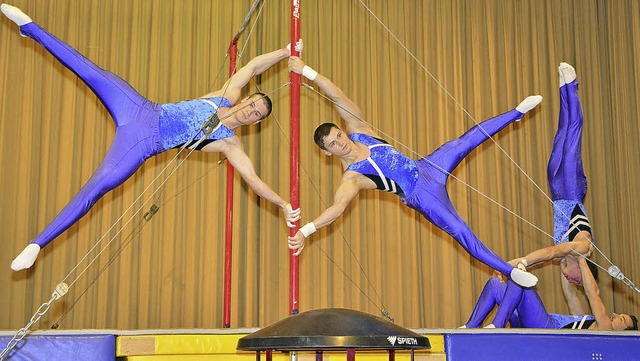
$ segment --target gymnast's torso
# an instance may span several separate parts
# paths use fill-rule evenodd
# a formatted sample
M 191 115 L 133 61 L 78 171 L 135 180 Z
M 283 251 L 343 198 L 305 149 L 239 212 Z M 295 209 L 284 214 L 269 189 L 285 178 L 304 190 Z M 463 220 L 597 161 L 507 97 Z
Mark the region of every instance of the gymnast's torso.
M 180 147 L 186 143 L 190 146 L 195 143 L 205 135 L 202 130 L 202 126 L 213 114 L 217 114 L 219 108 L 230 108 L 232 105 L 228 99 L 221 97 L 213 97 L 211 98 L 204 98 L 165 104 L 161 105 L 161 112 L 159 120 L 159 129 L 162 145 L 165 150 Z M 220 122 L 216 126 L 211 134 L 194 149 L 200 150 L 209 143 L 234 136 L 235 133 Z
M 576 200 L 559 199 L 553 201 L 554 213 L 554 243 L 557 244 L 572 241 L 577 234 L 581 231 L 592 233 L 589 220 L 586 214 L 586 212 L 582 203 Z
M 377 185 L 376 189 L 391 192 L 403 198 L 407 195 L 411 194 L 418 180 L 418 169 L 415 161 L 387 143 L 383 140 L 361 133 L 353 133 L 348 136 L 352 141 L 366 145 L 370 150 L 369 158 L 350 164 L 344 171 L 354 171 L 363 175 L 373 181 Z
M 552 313 L 548 315 L 550 316 L 554 323 L 555 328 L 583 329 L 587 329 L 595 322 L 595 318 L 590 315 L 578 315 L 580 316 L 557 314 Z

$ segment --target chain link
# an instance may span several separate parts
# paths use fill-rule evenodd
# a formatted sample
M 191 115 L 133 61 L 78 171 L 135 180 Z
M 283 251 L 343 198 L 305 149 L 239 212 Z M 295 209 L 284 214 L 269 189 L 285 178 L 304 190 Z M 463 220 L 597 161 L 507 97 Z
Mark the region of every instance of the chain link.
M 49 301 L 43 304 L 39 307 L 26 326 L 17 331 L 13 338 L 9 342 L 2 352 L 0 352 L 0 361 L 6 360 L 5 358 L 26 336 L 30 328 L 42 318 L 49 310 L 52 303 L 65 295 L 69 291 L 69 286 L 64 282 L 57 285 Z
M 29 330 L 33 325 L 39 321 L 41 317 L 45 315 L 48 311 L 50 309 L 51 303 L 58 298 L 52 295 L 52 298 L 47 302 L 41 305 L 36 312 L 32 317 L 27 325 L 19 330 L 9 342 L 5 348 L 0 354 L 0 361 L 5 360 L 5 357 L 10 353 L 12 349 L 16 347 L 19 342 L 23 340 L 26 336 Z

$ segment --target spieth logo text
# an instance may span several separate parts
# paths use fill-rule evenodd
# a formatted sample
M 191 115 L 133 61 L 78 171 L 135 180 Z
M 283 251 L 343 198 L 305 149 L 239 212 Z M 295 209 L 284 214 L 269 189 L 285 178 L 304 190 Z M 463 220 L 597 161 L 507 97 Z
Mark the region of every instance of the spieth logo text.
M 395 346 L 396 344 L 401 345 L 418 345 L 417 340 L 416 338 L 408 337 L 407 337 L 388 336 L 387 339 L 390 343 L 391 345 Z

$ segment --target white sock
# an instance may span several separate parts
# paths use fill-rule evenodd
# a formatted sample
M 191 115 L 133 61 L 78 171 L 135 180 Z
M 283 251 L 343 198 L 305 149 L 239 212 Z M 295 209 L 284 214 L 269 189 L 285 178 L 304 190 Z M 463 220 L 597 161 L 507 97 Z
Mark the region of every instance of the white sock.
M 517 268 L 513 268 L 510 274 L 510 277 L 514 282 L 522 287 L 528 288 L 536 285 L 538 281 L 537 277 L 531 273 L 523 271 Z
M 561 62 L 558 68 L 559 73 L 560 77 L 560 87 L 561 87 L 565 84 L 569 84 L 575 80 L 577 76 L 575 70 L 571 65 L 567 63 Z
M 466 325 L 467 324 L 463 325 L 457 328 L 462 329 L 466 329 L 467 328 Z
M 18 271 L 23 269 L 30 268 L 34 263 L 39 253 L 41 248 L 36 244 L 32 243 L 27 246 L 12 262 L 11 267 L 14 271 Z
M 539 95 L 533 95 L 535 96 L 530 96 L 524 99 L 515 109 L 521 113 L 525 114 L 526 113 L 537 106 L 539 104 L 540 104 L 543 98 Z
M 491 324 L 488 325 L 483 327 L 483 328 L 488 329 L 496 328 L 495 325 Z
M 23 12 L 19 8 L 3 3 L 0 7 L 0 11 L 8 18 L 19 26 L 21 26 L 32 22 L 32 19 Z

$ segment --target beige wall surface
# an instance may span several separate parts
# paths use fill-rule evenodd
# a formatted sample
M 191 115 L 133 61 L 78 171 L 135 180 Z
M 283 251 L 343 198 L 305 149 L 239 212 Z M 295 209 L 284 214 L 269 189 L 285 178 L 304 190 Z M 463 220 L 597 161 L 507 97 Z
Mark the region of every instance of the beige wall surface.
M 542 105 L 480 147 L 456 168 L 448 186 L 455 207 L 482 241 L 504 259 L 510 259 L 553 243 L 553 209 L 547 194 L 546 166 L 556 128 L 559 107 L 557 66 L 562 60 L 576 66 L 584 114 L 583 157 L 590 188 L 585 203 L 600 253 L 594 259 L 606 268 L 612 260 L 633 280 L 640 282 L 639 247 L 632 230 L 640 223 L 638 179 L 640 175 L 639 121 L 640 103 L 640 2 L 633 0 L 300 0 L 305 62 L 329 78 L 362 108 L 367 122 L 380 131 L 388 141 L 413 158 L 426 155 L 480 121 L 513 108 L 527 95 L 542 94 Z M 67 296 L 56 303 L 34 328 L 43 330 L 58 322 L 62 328 L 154 329 L 222 327 L 224 208 L 226 167 L 218 154 L 192 153 L 156 195 L 142 198 L 162 206 L 150 222 L 141 222 L 139 214 L 116 235 L 132 213 L 117 221 L 145 189 L 160 190 L 164 169 L 178 153 L 172 149 L 147 161 L 128 181 L 102 198 L 86 216 L 46 247 L 30 271 L 11 272 L 10 261 L 47 225 L 92 174 L 109 147 L 115 131 L 111 117 L 91 90 L 33 40 L 20 36 L 14 23 L 2 16 L 0 27 L 0 231 L 3 246 L 0 255 L 0 330 L 22 327 L 68 273 L 75 282 Z M 449 328 L 464 324 L 491 270 L 468 255 L 450 236 L 432 225 L 392 195 L 369 190 L 360 194 L 338 221 L 314 234 L 300 258 L 300 311 L 328 307 L 351 308 L 379 315 L 384 306 L 401 326 L 413 328 Z M 221 87 L 228 75 L 227 46 L 254 1 L 190 0 L 70 0 L 44 1 L 15 0 L 11 3 L 101 67 L 120 76 L 151 101 L 165 103 L 196 98 Z M 277 207 L 260 198 L 236 175 L 234 222 L 232 327 L 263 327 L 288 314 L 288 229 Z M 251 83 L 247 90 L 273 91 L 274 114 L 266 121 L 238 132 L 260 178 L 285 197 L 289 191 L 289 89 L 287 68 L 284 60 Z M 312 132 L 321 122 L 341 122 L 331 103 L 314 90 L 301 89 L 301 192 L 302 222 L 309 222 L 330 204 L 342 173 L 339 161 L 323 156 L 312 142 Z M 281 0 L 267 0 L 240 39 L 241 62 L 289 43 L 290 2 Z M 601 272 L 601 295 L 608 310 L 637 313 L 640 296 Z M 557 264 L 534 269 L 540 280 L 538 290 L 549 311 L 567 313 Z M 88 268 L 84 257 L 104 234 L 104 252 Z

